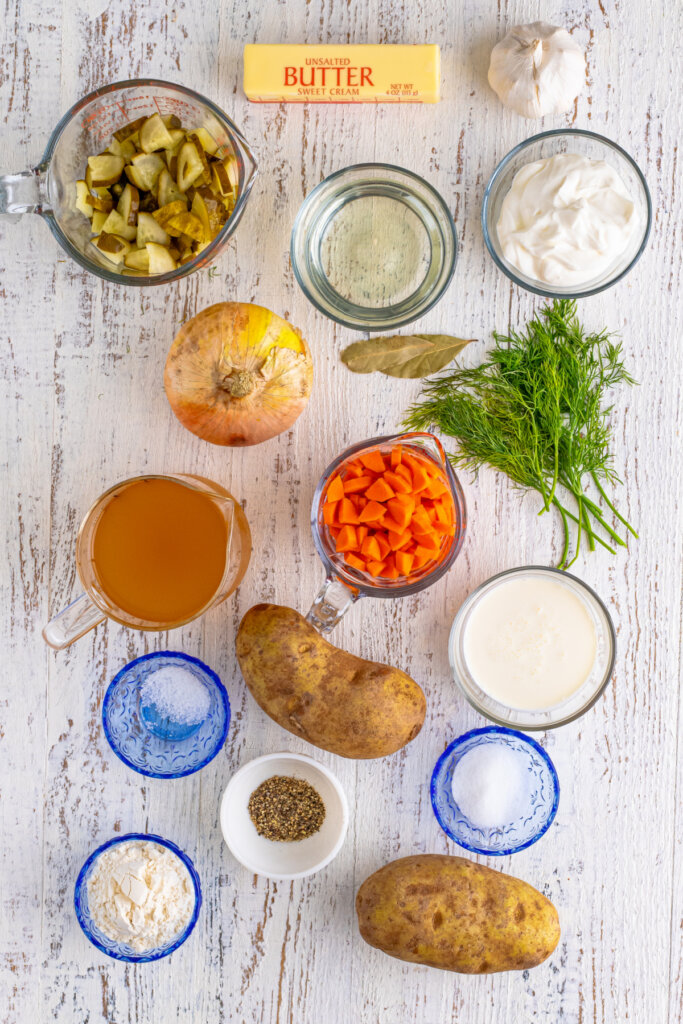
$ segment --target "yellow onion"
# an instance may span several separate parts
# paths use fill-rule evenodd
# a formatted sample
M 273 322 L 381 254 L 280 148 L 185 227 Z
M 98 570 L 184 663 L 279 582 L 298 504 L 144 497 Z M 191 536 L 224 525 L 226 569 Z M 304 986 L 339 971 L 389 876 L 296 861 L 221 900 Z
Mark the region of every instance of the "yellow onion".
M 302 412 L 310 396 L 313 377 L 313 365 L 306 342 L 292 325 L 264 307 L 247 303 L 223 302 L 208 307 L 183 325 L 169 350 L 164 377 L 166 394 L 175 415 L 186 428 L 203 439 L 219 445 L 242 446 L 257 444 L 275 436 L 290 427 Z

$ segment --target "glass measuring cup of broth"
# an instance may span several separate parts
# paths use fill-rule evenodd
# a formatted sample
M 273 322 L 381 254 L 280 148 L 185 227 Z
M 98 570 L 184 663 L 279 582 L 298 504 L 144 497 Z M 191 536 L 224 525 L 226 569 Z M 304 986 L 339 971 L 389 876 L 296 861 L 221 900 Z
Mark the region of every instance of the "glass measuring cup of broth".
M 448 571 L 462 548 L 466 527 L 466 509 L 463 491 L 438 439 L 432 434 L 419 432 L 372 438 L 348 448 L 327 467 L 317 486 L 313 500 L 311 524 L 315 546 L 328 575 L 306 618 L 322 633 L 330 632 L 353 603 L 362 597 L 395 598 L 413 595 L 436 582 Z
M 188 623 L 227 598 L 237 588 L 247 569 L 251 552 L 251 534 L 241 507 L 227 490 L 206 478 L 184 474 L 139 476 L 119 483 L 100 496 L 83 519 L 76 541 L 76 566 L 85 592 L 50 621 L 42 632 L 47 644 L 56 649 L 64 649 L 107 617 L 135 629 L 159 632 Z
M 257 166 L 248 144 L 233 122 L 211 101 L 180 85 L 152 79 L 115 83 L 96 90 L 77 102 L 64 116 L 54 130 L 39 164 L 24 172 L 0 176 L 0 214 L 37 213 L 44 218 L 58 242 L 68 255 L 88 271 L 111 282 L 139 286 L 158 285 L 178 279 L 213 261 L 225 246 L 239 223 L 254 182 Z M 214 239 L 192 259 L 167 272 L 153 275 L 115 265 L 91 241 L 91 225 L 87 217 L 76 208 L 76 181 L 84 178 L 89 157 L 99 154 L 109 146 L 114 132 L 136 119 L 154 114 L 178 116 L 184 130 L 192 132 L 202 127 L 217 144 L 220 153 L 234 157 L 238 180 L 234 209 Z

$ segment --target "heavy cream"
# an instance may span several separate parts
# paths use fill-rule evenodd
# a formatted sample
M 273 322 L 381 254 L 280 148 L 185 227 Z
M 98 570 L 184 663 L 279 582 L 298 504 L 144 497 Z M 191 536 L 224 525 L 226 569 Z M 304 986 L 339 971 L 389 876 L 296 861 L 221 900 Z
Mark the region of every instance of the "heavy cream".
M 507 707 L 530 711 L 547 710 L 563 702 L 583 686 L 591 674 L 597 654 L 597 636 L 595 624 L 584 602 L 560 579 L 530 575 L 507 578 L 484 594 L 473 607 L 466 625 L 463 640 L 464 659 L 474 680 L 483 691 Z
M 616 171 L 606 162 L 575 153 L 558 153 L 551 157 L 529 163 L 518 171 L 502 204 L 496 230 L 502 251 L 507 261 L 525 276 L 547 284 L 563 287 L 581 286 L 607 272 L 625 251 L 638 224 L 637 210 L 626 186 Z

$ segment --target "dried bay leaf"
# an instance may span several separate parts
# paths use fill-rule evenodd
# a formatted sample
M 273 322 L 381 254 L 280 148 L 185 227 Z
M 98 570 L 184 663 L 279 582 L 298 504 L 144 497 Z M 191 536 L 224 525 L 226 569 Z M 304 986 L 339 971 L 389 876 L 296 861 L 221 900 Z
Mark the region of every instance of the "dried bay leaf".
M 380 372 L 395 378 L 410 379 L 425 377 L 441 370 L 457 356 L 473 339 L 464 340 L 453 336 L 438 334 L 418 334 L 402 336 L 387 336 L 359 341 L 348 346 L 341 352 L 341 359 L 350 370 L 357 373 Z

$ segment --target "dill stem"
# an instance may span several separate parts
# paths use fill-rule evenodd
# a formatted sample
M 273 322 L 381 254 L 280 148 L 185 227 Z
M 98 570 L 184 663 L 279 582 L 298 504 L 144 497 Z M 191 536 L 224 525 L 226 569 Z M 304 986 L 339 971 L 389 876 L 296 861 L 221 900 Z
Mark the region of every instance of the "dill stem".
M 568 555 L 569 543 L 569 526 L 567 516 L 564 508 L 558 500 L 553 495 L 552 502 L 558 509 L 562 518 L 564 531 L 564 545 L 561 559 L 559 564 L 560 568 L 566 568 L 566 563 Z
M 600 524 L 619 546 L 626 546 L 626 542 L 624 540 L 607 522 L 602 515 L 601 510 L 589 499 L 584 496 L 584 499 L 593 514 Z
M 556 497 L 553 502 L 558 508 L 563 510 L 567 517 L 578 524 L 578 518 L 572 513 L 564 506 L 562 506 Z M 607 550 L 614 555 L 616 554 L 616 550 L 612 547 L 597 534 L 593 534 L 595 541 L 601 545 Z M 591 534 L 592 530 L 590 530 Z
M 596 487 L 604 501 L 616 517 L 631 533 L 636 538 L 638 538 L 638 534 L 629 522 L 623 517 L 610 500 L 601 485 L 595 472 L 592 472 L 592 477 Z

